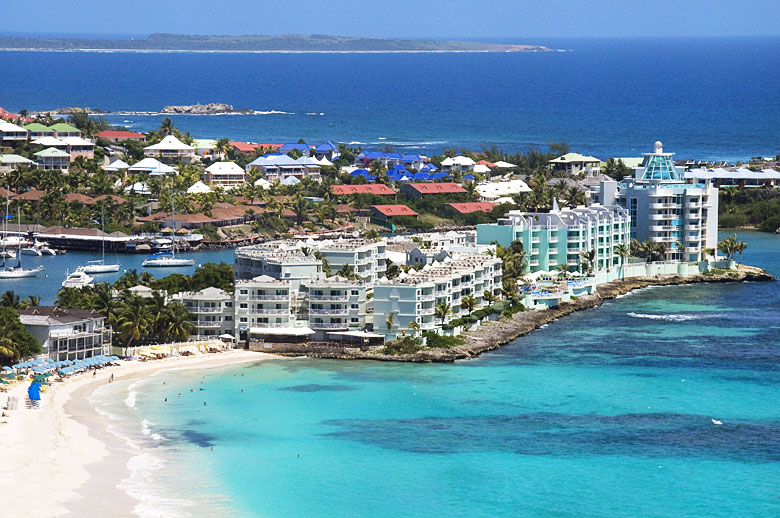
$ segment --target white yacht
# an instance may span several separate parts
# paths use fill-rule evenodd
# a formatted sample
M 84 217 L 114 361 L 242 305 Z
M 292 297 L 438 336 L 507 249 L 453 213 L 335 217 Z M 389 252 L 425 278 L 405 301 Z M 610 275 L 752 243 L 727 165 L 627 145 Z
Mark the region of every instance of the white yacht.
M 101 206 L 101 227 L 103 236 L 102 237 L 102 258 L 99 260 L 88 261 L 87 265 L 78 267 L 77 271 L 81 271 L 94 274 L 119 272 L 120 264 L 105 264 L 105 236 L 103 214 L 103 209 Z
M 146 259 L 142 263 L 144 267 L 177 267 L 190 266 L 194 265 L 194 260 L 190 259 L 176 258 L 173 250 L 166 252 L 161 252 L 154 254 Z
M 18 278 L 35 277 L 39 272 L 44 271 L 44 266 L 39 266 L 33 269 L 29 269 L 18 267 L 11 267 L 0 269 L 0 279 L 9 279 Z
M 3 259 L 2 268 L 0 271 L 0 279 L 10 279 L 31 277 L 35 277 L 40 272 L 44 270 L 43 266 L 39 266 L 35 268 L 29 269 L 23 268 L 21 262 L 21 249 L 23 241 L 20 236 L 17 240 L 18 250 L 15 255 L 18 261 L 16 266 L 12 267 L 7 267 Z M 7 256 L 8 250 L 5 249 L 3 244 L 4 259 Z M 8 197 L 7 199 L 6 222 L 8 219 Z M 20 216 L 20 209 L 18 209 L 17 221 L 21 221 Z
M 150 256 L 142 262 L 143 267 L 183 267 L 195 265 L 193 259 L 184 259 L 175 257 L 176 245 L 175 235 L 172 237 L 171 250 L 159 252 Z M 172 219 L 173 227 L 175 230 L 175 207 L 173 197 L 172 199 Z
M 94 280 L 91 276 L 87 275 L 84 271 L 78 269 L 72 273 L 70 273 L 62 283 L 62 287 L 75 288 L 80 288 L 91 285 Z

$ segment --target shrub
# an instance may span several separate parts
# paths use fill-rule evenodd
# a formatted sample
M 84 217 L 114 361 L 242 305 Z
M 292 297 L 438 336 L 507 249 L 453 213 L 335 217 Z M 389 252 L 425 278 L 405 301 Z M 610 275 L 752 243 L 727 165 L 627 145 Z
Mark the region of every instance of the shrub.
M 447 336 L 443 336 L 431 331 L 426 331 L 422 334 L 426 339 L 426 345 L 430 348 L 448 349 L 454 347 L 465 344 L 465 340 L 461 337 Z
M 384 348 L 379 351 L 383 354 L 392 355 L 410 354 L 414 354 L 422 349 L 422 345 L 419 339 L 407 336 L 400 339 L 386 342 Z

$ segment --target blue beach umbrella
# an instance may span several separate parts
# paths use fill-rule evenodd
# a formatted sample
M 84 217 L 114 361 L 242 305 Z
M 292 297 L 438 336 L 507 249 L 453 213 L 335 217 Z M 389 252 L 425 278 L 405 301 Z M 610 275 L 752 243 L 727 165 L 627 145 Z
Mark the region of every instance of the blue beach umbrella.
M 12 371 L 14 369 L 8 366 L 4 366 L 3 365 L 2 370 L 8 371 Z

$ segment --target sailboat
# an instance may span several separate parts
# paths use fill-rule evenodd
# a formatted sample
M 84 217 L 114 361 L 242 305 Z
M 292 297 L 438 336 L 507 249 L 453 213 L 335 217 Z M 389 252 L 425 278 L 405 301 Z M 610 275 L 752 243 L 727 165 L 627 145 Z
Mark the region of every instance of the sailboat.
M 176 245 L 175 233 L 172 239 L 172 247 L 170 251 L 159 252 L 144 260 L 142 264 L 145 267 L 181 267 L 194 265 L 194 259 L 184 259 L 175 257 Z M 172 225 L 175 231 L 175 204 L 172 196 Z
M 105 264 L 105 241 L 104 218 L 104 210 L 101 206 L 101 230 L 103 235 L 102 238 L 102 259 L 98 260 L 88 261 L 87 265 L 78 267 L 77 271 L 94 274 L 99 273 L 109 273 L 118 272 L 121 264 Z
M 29 269 L 22 268 L 21 261 L 22 254 L 21 249 L 22 240 L 20 236 L 18 241 L 19 245 L 19 249 L 16 254 L 18 261 L 17 266 L 13 267 L 5 267 L 5 262 L 3 262 L 3 267 L 0 271 L 0 279 L 35 277 L 39 272 L 44 270 L 43 266 L 38 266 L 37 268 Z M 20 222 L 20 208 L 18 210 L 17 222 Z M 8 197 L 7 199 L 6 222 L 8 218 Z

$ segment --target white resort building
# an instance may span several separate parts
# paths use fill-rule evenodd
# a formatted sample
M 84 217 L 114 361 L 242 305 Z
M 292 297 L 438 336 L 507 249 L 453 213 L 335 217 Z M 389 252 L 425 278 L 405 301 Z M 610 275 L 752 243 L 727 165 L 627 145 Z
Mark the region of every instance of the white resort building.
M 65 309 L 47 306 L 39 306 L 16 310 L 21 322 L 34 337 L 39 341 L 42 347 L 42 355 L 55 361 L 84 359 L 99 355 L 109 354 L 111 346 L 111 328 L 105 324 L 105 319 L 103 315 L 92 310 L 72 309 Z
M 718 190 L 708 178 L 703 179 L 703 183 L 693 184 L 685 183 L 683 167 L 676 167 L 672 159 L 673 153 L 664 153 L 662 143 L 657 141 L 653 153 L 644 153 L 644 159 L 641 166 L 633 168 L 633 174 L 620 182 L 606 181 L 591 190 L 591 200 L 606 205 L 618 204 L 630 213 L 630 236 L 640 241 L 648 240 L 666 245 L 666 259 L 696 262 L 703 260 L 703 248 L 717 248 L 718 208 Z

